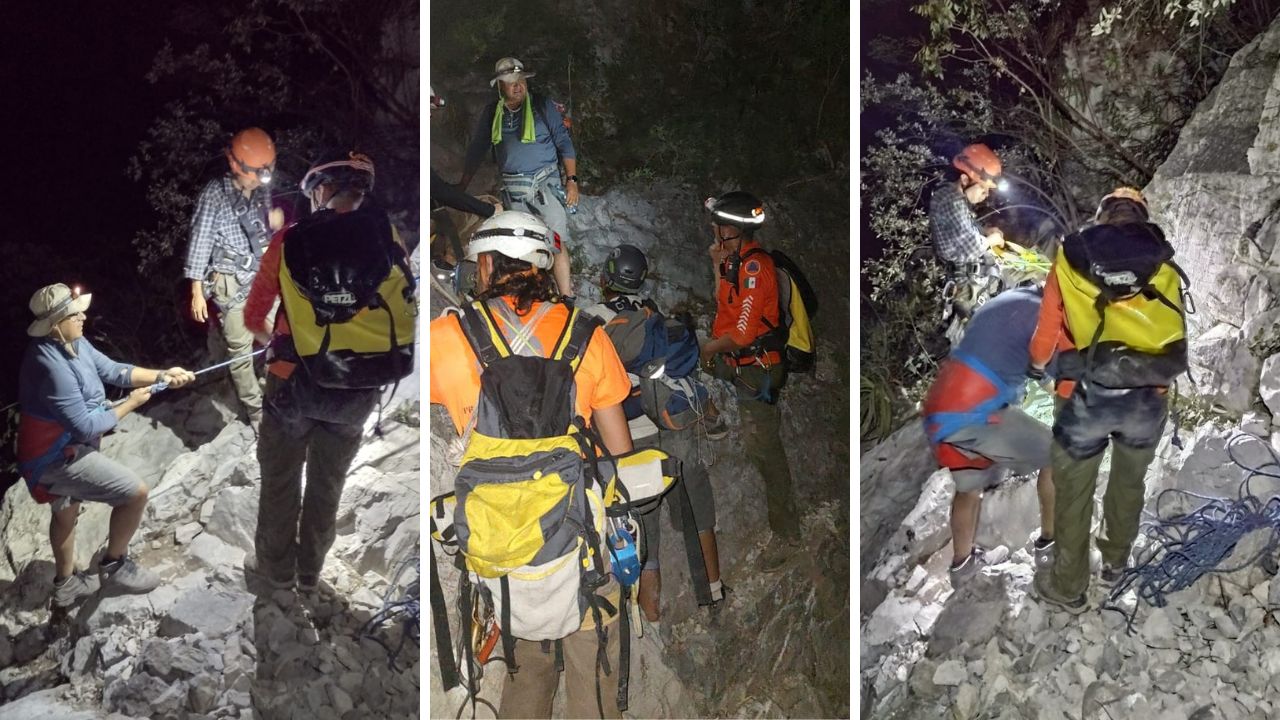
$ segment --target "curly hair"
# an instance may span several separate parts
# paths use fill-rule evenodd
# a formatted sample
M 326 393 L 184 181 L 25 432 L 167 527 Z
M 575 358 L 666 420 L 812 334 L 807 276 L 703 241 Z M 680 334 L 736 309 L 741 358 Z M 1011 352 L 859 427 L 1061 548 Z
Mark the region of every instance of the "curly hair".
M 483 301 L 500 297 L 512 297 L 515 301 L 515 309 L 518 315 L 523 315 L 531 311 L 534 302 L 555 302 L 561 300 L 553 277 L 546 271 L 536 268 L 530 262 L 514 259 L 493 251 L 487 254 L 492 257 L 494 265 L 489 288 L 479 294 L 476 299 Z

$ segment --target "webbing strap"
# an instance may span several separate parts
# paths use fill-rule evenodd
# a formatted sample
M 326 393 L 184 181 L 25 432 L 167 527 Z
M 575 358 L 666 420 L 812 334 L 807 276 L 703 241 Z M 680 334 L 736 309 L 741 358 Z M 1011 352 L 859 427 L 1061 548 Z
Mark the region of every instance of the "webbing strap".
M 476 308 L 476 304 L 461 305 L 460 325 L 466 338 L 483 370 L 499 359 L 502 355 L 493 340 L 487 321 Z
M 515 653 L 514 638 L 511 632 L 511 602 L 508 575 L 503 575 L 500 580 L 500 588 L 502 609 L 500 622 L 502 626 L 502 639 L 506 664 L 510 675 L 518 672 Z
M 628 706 L 630 650 L 630 588 L 623 588 L 620 603 L 620 647 L 617 704 L 620 711 L 626 711 Z
M 460 584 L 460 612 L 461 634 L 460 638 L 464 647 L 463 653 L 466 662 L 467 674 L 467 687 L 468 695 L 473 701 L 474 709 L 474 700 L 478 694 L 475 678 L 477 673 L 472 644 L 472 618 L 473 612 L 471 600 L 471 585 L 469 577 L 464 568 Z
M 950 435 L 965 427 L 986 423 L 988 416 L 1015 400 L 1018 388 L 1006 385 L 997 374 L 973 354 L 955 349 L 950 356 L 951 360 L 962 364 L 976 372 L 993 385 L 996 391 L 995 396 L 965 411 L 936 412 L 924 417 L 926 429 L 936 423 L 935 429 L 927 434 L 930 443 L 935 445 Z
M 693 509 L 682 474 L 680 480 L 677 484 L 676 491 L 682 519 L 682 532 L 685 537 L 685 548 L 696 599 L 699 606 L 712 605 L 710 585 L 705 566 L 705 561 L 695 522 Z
M 446 691 L 460 684 L 459 674 L 451 649 L 452 644 L 444 597 L 438 573 L 433 550 L 429 550 L 430 598 L 438 659 L 443 686 Z
M 556 639 L 554 642 L 554 666 L 557 673 L 563 673 L 565 666 L 564 662 L 563 641 L 562 639 Z

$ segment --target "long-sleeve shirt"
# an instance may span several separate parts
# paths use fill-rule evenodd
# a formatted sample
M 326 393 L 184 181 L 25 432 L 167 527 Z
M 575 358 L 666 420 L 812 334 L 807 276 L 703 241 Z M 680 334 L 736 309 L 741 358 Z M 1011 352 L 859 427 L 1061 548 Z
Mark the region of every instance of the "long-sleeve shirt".
M 535 125 L 535 143 L 521 143 L 524 109 L 523 104 L 513 112 L 503 105 L 501 142 L 496 145 L 497 162 L 500 172 L 508 174 L 532 174 L 548 166 L 556 165 L 560 158 L 574 159 L 576 155 L 570 134 L 564 126 L 563 117 L 555 103 L 548 98 L 533 96 L 532 101 L 543 105 L 542 113 L 535 107 L 532 112 Z M 480 114 L 465 160 L 464 176 L 471 177 L 493 145 L 491 136 L 495 105 L 487 105 Z
M 190 240 L 184 265 L 184 275 L 187 279 L 205 281 L 211 271 L 234 275 L 240 286 L 246 286 L 253 280 L 253 268 L 247 268 L 214 251 L 219 248 L 227 250 L 228 254 L 241 257 L 254 254 L 250 241 L 239 221 L 236 206 L 243 201 L 259 207 L 263 229 L 267 227 L 269 206 L 269 191 L 264 187 L 259 187 L 247 198 L 235 187 L 231 178 L 225 175 L 207 183 L 198 197 L 192 219 Z
M 462 212 L 477 215 L 484 218 L 490 218 L 494 213 L 494 206 L 478 199 L 447 183 L 434 171 L 434 170 L 430 170 L 430 199 L 435 202 Z
M 23 417 L 19 433 L 19 459 L 39 449 L 23 442 L 24 430 L 31 434 L 30 426 L 55 424 L 70 434 L 74 442 L 96 444 L 101 435 L 115 427 L 117 420 L 115 413 L 102 411 L 107 403 L 104 383 L 126 388 L 132 386 L 131 378 L 134 366 L 112 360 L 96 349 L 88 339 L 82 337 L 73 342 L 75 356 L 69 354 L 60 342 L 47 338 L 34 339 L 26 350 L 20 370 L 19 400 Z
M 778 297 L 777 275 L 772 257 L 766 252 L 753 253 L 748 257 L 748 252 L 761 246 L 752 241 L 743 241 L 738 254 L 742 257 L 736 288 L 728 279 L 720 277 L 717 288 L 717 311 L 712 328 L 712 338 L 730 336 L 739 346 L 750 346 L 759 338 L 780 324 Z M 765 354 L 770 362 L 777 362 L 781 358 L 775 350 Z M 751 362 L 744 358 L 743 363 Z
M 934 190 L 930 201 L 928 213 L 931 239 L 936 253 L 941 259 L 955 263 L 970 263 L 978 261 L 986 252 L 985 236 L 978 224 L 970 205 L 956 183 L 942 182 Z
M 1037 325 L 1031 339 L 1029 346 L 1031 364 L 1040 367 L 1046 367 L 1055 353 L 1075 349 L 1075 344 L 1066 322 L 1064 305 L 1057 277 L 1056 260 L 1054 265 L 1050 268 L 1039 312 Z M 1057 383 L 1056 391 L 1060 397 L 1069 398 L 1075 386 L 1075 380 L 1062 380 Z

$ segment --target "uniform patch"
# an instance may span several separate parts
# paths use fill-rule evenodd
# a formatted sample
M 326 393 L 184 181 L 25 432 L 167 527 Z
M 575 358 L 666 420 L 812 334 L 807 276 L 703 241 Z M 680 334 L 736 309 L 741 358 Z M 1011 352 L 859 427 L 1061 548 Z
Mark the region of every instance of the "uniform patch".
M 754 277 L 747 277 L 745 281 L 745 287 L 748 289 L 754 289 L 757 284 L 757 279 Z
M 744 267 L 744 271 L 749 275 L 755 275 L 759 273 L 761 266 L 759 262 L 755 260 L 749 260 Z

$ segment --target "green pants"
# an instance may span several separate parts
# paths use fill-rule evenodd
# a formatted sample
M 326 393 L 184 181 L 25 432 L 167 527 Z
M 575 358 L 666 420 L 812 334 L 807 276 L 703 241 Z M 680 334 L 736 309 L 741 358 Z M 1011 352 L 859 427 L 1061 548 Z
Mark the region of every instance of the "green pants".
M 1103 429 L 1115 418 L 1123 426 L 1137 422 L 1154 428 L 1157 441 L 1164 421 L 1164 413 L 1124 418 L 1124 407 L 1104 399 L 1087 410 L 1079 398 L 1072 398 L 1073 412 L 1063 413 L 1066 401 L 1059 399 L 1056 404 L 1055 439 L 1050 449 L 1055 490 L 1055 556 L 1051 580 L 1051 588 L 1065 597 L 1076 598 L 1087 590 L 1089 581 L 1089 544 L 1097 477 L 1106 446 L 1086 457 L 1074 457 L 1062 442 L 1071 435 L 1072 427 L 1060 427 L 1065 422 L 1070 425 L 1089 422 L 1091 433 Z M 1140 515 L 1145 499 L 1145 474 L 1155 455 L 1157 445 L 1154 441 L 1145 447 L 1133 447 L 1122 440 L 1125 428 L 1119 427 L 1110 434 L 1109 443 L 1112 449 L 1111 471 L 1103 501 L 1104 535 L 1098 538 L 1097 545 L 1105 563 L 1120 567 L 1126 563 L 1138 531 Z M 1128 407 L 1134 406 L 1131 399 L 1124 399 Z
M 717 363 L 716 376 L 732 382 L 736 391 L 742 422 L 741 433 L 747 459 L 759 472 L 765 484 L 769 526 L 777 535 L 793 539 L 800 538 L 800 524 L 794 497 L 792 477 L 786 453 L 780 436 L 781 414 L 776 401 L 786 377 L 785 368 L 777 364 L 767 370 L 756 365 L 739 368 L 736 372 L 722 360 Z

